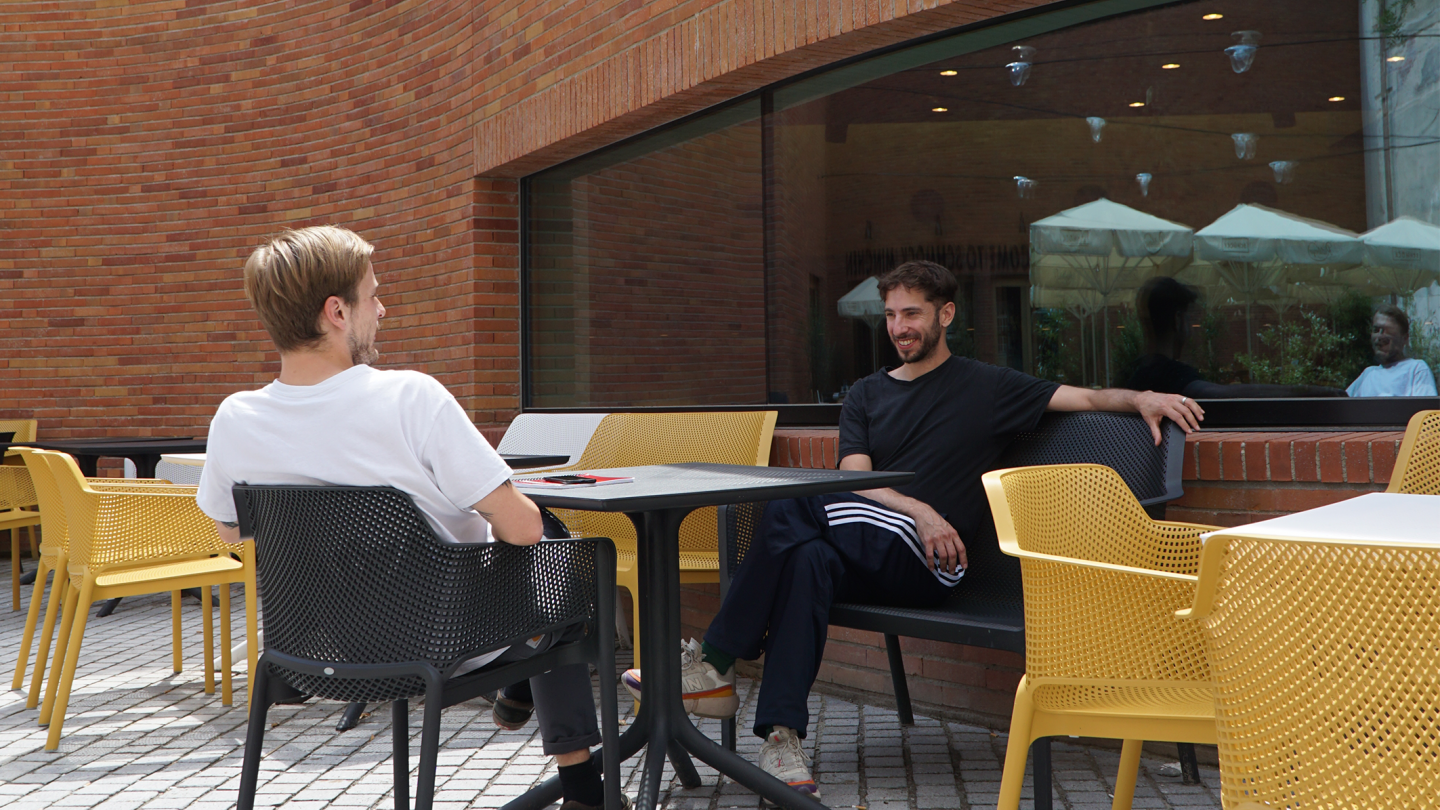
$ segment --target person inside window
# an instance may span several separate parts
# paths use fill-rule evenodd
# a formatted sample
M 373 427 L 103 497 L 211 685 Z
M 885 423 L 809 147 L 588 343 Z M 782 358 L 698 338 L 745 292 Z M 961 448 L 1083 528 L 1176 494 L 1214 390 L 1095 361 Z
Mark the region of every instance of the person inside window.
M 1345 396 L 1346 392 L 1337 388 L 1311 385 L 1241 384 L 1219 384 L 1204 380 L 1196 368 L 1179 360 L 1188 335 L 1190 310 L 1200 296 L 1194 289 L 1170 277 L 1154 277 L 1145 282 L 1137 293 L 1136 306 L 1145 336 L 1146 353 L 1141 359 L 1138 367 L 1124 386 L 1132 390 L 1180 394 L 1195 399 L 1305 397 Z
M 1348 388 L 1347 393 L 1353 397 L 1421 396 L 1437 396 L 1437 389 L 1434 374 L 1423 360 L 1405 357 L 1409 342 L 1409 318 L 1403 310 L 1393 305 L 1387 305 L 1377 310 L 1373 317 L 1371 341 L 1377 365 L 1367 367 Z

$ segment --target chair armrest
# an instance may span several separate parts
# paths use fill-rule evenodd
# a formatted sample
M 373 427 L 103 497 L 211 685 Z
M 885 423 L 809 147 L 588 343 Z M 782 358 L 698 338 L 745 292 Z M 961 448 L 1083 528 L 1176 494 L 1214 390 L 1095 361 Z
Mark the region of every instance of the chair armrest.
M 1196 575 L 1181 574 L 1151 569 L 1134 567 L 1041 553 L 1020 550 L 1007 553 L 1020 558 L 1125 574 L 1193 583 L 1199 579 Z

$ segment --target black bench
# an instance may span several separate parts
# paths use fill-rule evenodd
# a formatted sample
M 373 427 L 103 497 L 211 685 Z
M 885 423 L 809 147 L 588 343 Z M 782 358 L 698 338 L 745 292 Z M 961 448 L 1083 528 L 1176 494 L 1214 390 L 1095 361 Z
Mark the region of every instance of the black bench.
M 898 637 L 903 636 L 1025 653 L 1023 598 L 1019 560 L 1002 553 L 992 536 L 988 542 L 967 544 L 967 555 L 972 570 L 983 573 L 965 580 L 950 600 L 936 609 L 917 609 L 846 603 L 832 606 L 830 624 L 884 634 L 900 721 L 908 726 L 914 722 Z M 1181 484 L 1184 433 L 1176 424 L 1165 421 L 1160 447 L 1155 446 L 1148 425 L 1137 415 L 1101 413 L 1047 413 L 1036 430 L 1016 435 L 995 469 L 1046 464 L 1101 463 L 1116 469 L 1152 518 L 1163 519 L 1166 503 L 1183 495 Z M 728 588 L 731 574 L 743 559 L 756 532 L 765 503 L 751 503 L 719 508 L 720 575 L 722 600 Z M 1050 771 L 1049 740 L 1038 740 L 1033 746 L 1037 810 L 1051 808 L 1050 780 L 1042 777 Z M 1193 746 L 1181 743 L 1180 757 L 1186 783 L 1200 781 Z M 733 749 L 734 721 L 725 722 L 725 742 Z

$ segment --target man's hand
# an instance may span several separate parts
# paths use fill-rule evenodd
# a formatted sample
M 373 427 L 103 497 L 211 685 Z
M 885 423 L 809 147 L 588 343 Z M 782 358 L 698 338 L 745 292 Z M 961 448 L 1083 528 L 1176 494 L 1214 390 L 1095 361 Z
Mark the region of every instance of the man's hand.
M 868 498 L 895 512 L 906 515 L 915 521 L 918 534 L 926 549 L 927 565 L 933 568 L 943 565 L 946 573 L 955 573 L 957 563 L 961 568 L 969 568 L 965 547 L 954 528 L 930 506 L 921 501 L 904 495 L 890 488 L 882 488 L 857 492 L 855 494 Z M 841 460 L 839 469 L 869 471 L 873 469 L 873 462 L 867 454 L 849 454 Z
M 1147 391 L 1137 393 L 1135 397 L 1135 409 L 1150 426 L 1155 443 L 1157 447 L 1161 442 L 1160 422 L 1162 418 L 1169 418 L 1178 424 L 1187 434 L 1200 428 L 1199 421 L 1203 419 L 1204 412 L 1194 400 L 1180 395 L 1162 394 Z
M 965 547 L 953 526 L 930 507 L 922 502 L 914 501 L 916 505 L 912 512 L 906 513 L 915 520 L 920 537 L 925 546 L 927 566 L 951 574 L 955 573 L 957 565 L 962 568 L 968 568 L 968 562 Z
M 1186 396 L 1115 389 L 1094 390 L 1065 385 L 1061 385 L 1052 396 L 1047 408 L 1051 411 L 1075 412 L 1079 411 L 1138 412 L 1150 427 L 1155 444 L 1161 445 L 1160 420 L 1167 417 L 1178 424 L 1186 434 L 1199 429 L 1205 412 L 1194 400 Z

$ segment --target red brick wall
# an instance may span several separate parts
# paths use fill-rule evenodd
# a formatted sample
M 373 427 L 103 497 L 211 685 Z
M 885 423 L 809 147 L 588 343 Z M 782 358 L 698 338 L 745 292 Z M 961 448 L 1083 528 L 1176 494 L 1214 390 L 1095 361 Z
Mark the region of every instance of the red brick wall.
M 264 236 L 283 227 L 330 222 L 355 228 L 377 245 L 376 267 L 389 313 L 382 335 L 383 363 L 422 369 L 439 377 L 485 420 L 514 405 L 516 357 L 515 183 L 477 183 L 472 176 L 472 122 L 481 65 L 472 59 L 477 8 L 468 1 L 253 4 L 217 2 L 11 4 L 0 15 L 0 26 L 28 45 L 6 49 L 0 116 L 0 298 L 6 302 L 0 324 L 0 414 L 38 418 L 42 438 L 89 434 L 202 435 L 217 404 L 227 393 L 271 380 L 278 360 L 240 290 L 242 260 Z

